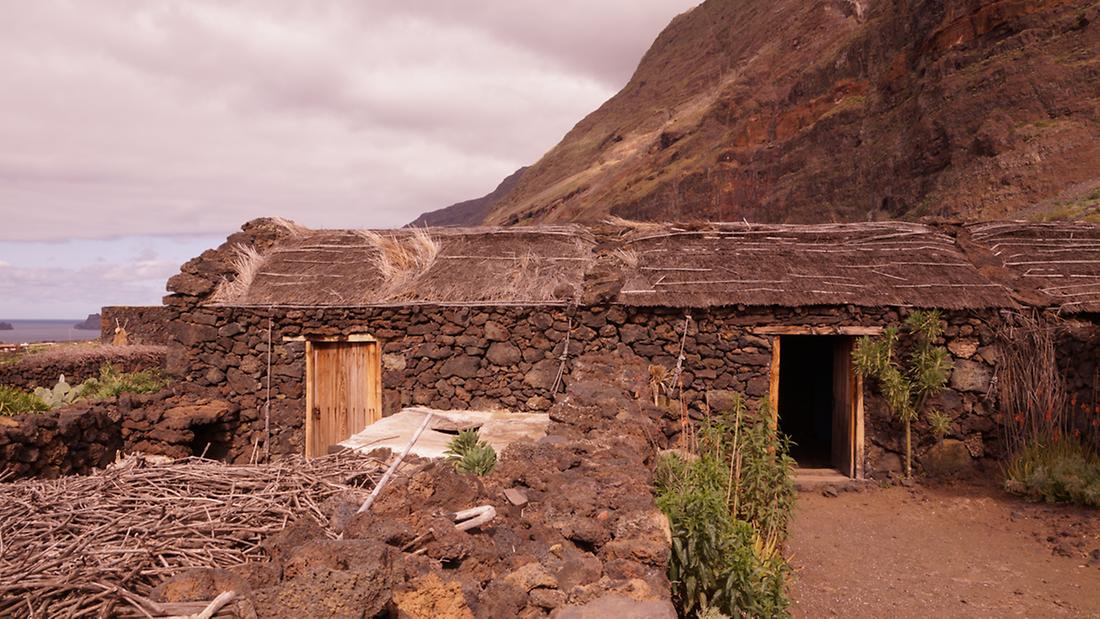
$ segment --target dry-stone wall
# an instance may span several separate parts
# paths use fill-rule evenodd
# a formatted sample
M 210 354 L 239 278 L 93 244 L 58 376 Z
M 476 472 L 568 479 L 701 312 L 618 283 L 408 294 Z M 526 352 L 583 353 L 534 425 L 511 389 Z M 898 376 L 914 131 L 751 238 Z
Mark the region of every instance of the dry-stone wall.
M 652 364 L 674 369 L 682 347 L 684 396 L 698 416 L 709 391 L 738 391 L 758 400 L 768 394 L 772 338 L 756 334 L 753 328 L 767 325 L 846 326 L 898 324 L 905 317 L 894 311 L 867 311 L 854 308 L 744 310 L 738 309 L 693 310 L 689 320 L 681 310 L 614 306 L 583 308 L 435 307 L 316 309 L 181 307 L 170 325 L 169 370 L 194 385 L 212 389 L 217 397 L 236 404 L 238 428 L 231 451 L 239 455 L 263 439 L 269 382 L 273 454 L 302 451 L 305 402 L 304 338 L 344 336 L 357 333 L 373 334 L 383 345 L 384 415 L 416 403 L 446 409 L 499 408 L 516 411 L 546 411 L 570 380 L 571 360 L 584 353 L 609 352 L 623 346 Z M 945 340 L 956 366 L 949 390 L 935 403 L 955 417 L 947 448 L 976 458 L 986 454 L 997 437 L 991 386 L 997 356 L 986 317 L 971 313 L 951 313 Z M 901 429 L 870 388 L 866 408 L 868 468 L 886 471 L 897 468 Z M 919 455 L 936 445 L 923 421 L 917 424 Z M 678 424 L 668 424 L 668 433 L 675 434 Z
M 89 473 L 93 468 L 101 468 L 113 460 L 118 449 L 122 447 L 118 415 L 111 415 L 103 407 L 94 405 L 87 407 L 77 407 L 64 411 L 8 417 L 0 416 L 0 480 L 7 475 L 18 477 L 38 477 L 55 478 L 62 475 Z
M 110 363 L 121 371 L 130 372 L 164 367 L 166 349 L 162 346 L 134 346 L 120 347 L 95 345 L 70 347 L 28 355 L 15 363 L 0 366 L 0 384 L 28 389 L 38 386 L 51 388 L 63 374 L 68 383 L 74 385 L 98 375 L 103 364 Z
M 126 330 L 129 343 L 134 344 L 163 345 L 168 341 L 167 323 L 172 314 L 169 308 L 162 306 L 108 306 L 101 309 L 101 340 L 105 343 L 112 343 L 116 328 L 121 327 Z

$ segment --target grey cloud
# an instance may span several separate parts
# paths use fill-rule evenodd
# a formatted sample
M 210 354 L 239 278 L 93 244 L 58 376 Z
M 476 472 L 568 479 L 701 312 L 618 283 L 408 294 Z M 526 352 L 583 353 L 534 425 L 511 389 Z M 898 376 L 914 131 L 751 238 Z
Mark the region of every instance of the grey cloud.
M 313 226 L 400 225 L 420 212 L 488 192 L 507 173 L 538 158 L 585 114 L 595 108 L 625 82 L 646 47 L 665 23 L 692 4 L 691 0 L 566 0 L 550 3 L 504 1 L 258 0 L 227 3 L 213 0 L 103 0 L 92 5 L 74 0 L 0 1 L 0 141 L 9 146 L 0 153 L 0 240 L 112 236 L 145 233 L 226 233 L 250 217 L 279 214 Z

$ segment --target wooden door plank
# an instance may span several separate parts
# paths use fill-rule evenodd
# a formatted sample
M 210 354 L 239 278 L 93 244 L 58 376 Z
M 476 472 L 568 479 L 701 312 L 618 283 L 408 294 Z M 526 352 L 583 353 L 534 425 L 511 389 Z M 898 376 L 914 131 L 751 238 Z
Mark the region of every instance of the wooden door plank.
M 852 476 L 852 434 L 853 428 L 852 421 L 851 366 L 851 341 L 846 338 L 836 342 L 834 346 L 833 367 L 833 397 L 831 455 L 832 465 L 846 475 Z

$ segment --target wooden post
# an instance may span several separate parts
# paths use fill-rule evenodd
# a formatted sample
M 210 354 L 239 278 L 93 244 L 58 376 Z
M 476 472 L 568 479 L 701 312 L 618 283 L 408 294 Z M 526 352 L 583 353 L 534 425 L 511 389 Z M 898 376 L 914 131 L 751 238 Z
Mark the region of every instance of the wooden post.
M 778 429 L 779 390 L 781 351 L 781 337 L 777 335 L 772 338 L 772 357 L 770 371 L 769 396 L 769 402 L 771 409 L 773 427 Z
M 307 458 L 314 457 L 319 454 L 314 454 L 312 447 L 313 441 L 314 425 L 312 412 L 314 403 L 314 389 L 313 384 L 315 377 L 314 378 L 313 356 L 314 350 L 312 341 L 306 340 L 305 345 L 306 371 L 306 380 L 305 391 L 306 395 L 305 416 L 305 436 L 304 443 L 305 455 Z

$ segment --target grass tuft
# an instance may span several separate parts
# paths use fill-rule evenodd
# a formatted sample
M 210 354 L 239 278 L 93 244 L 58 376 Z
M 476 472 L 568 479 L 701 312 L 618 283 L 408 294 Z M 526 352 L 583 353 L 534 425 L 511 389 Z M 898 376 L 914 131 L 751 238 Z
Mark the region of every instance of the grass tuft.
M 1100 507 L 1100 458 L 1077 440 L 1048 438 L 1034 441 L 1021 449 L 1009 460 L 1005 470 L 1005 489 L 1032 501 L 1051 503 L 1074 503 L 1092 507 Z

